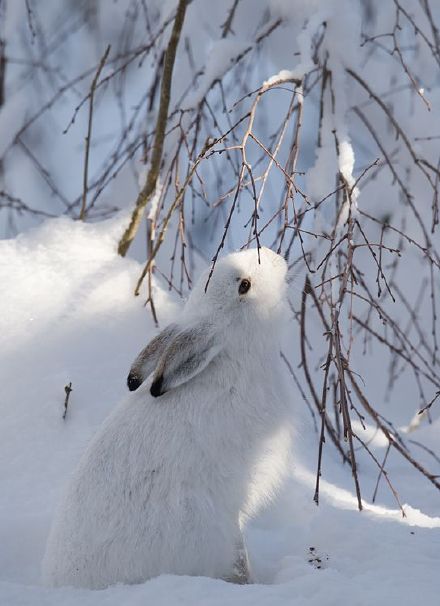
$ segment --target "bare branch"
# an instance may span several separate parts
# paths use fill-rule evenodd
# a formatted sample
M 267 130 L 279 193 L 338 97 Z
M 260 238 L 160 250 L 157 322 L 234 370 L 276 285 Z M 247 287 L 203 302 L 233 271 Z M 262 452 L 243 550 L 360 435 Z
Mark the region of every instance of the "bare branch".
M 164 60 L 164 64 L 160 98 L 160 102 L 156 125 L 155 137 L 150 168 L 145 183 L 136 200 L 130 223 L 123 235 L 119 243 L 118 252 L 121 256 L 125 256 L 139 228 L 145 208 L 155 191 L 157 181 L 162 157 L 171 91 L 172 77 L 177 48 L 186 12 L 187 0 L 179 0 L 172 32 L 170 38 Z

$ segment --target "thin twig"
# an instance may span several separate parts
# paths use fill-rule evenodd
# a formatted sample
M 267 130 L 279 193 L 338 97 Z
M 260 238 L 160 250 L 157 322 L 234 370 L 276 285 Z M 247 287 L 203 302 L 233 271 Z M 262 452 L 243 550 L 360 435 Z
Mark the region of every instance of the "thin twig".
M 85 220 L 86 216 L 87 193 L 88 189 L 88 179 L 89 157 L 92 129 L 93 111 L 93 107 L 95 92 L 98 80 L 109 54 L 111 46 L 108 45 L 104 54 L 101 59 L 97 70 L 91 85 L 90 91 L 89 104 L 88 126 L 87 133 L 85 140 L 85 155 L 84 162 L 83 185 L 83 191 L 81 207 L 79 215 L 79 220 Z
M 67 415 L 70 393 L 73 391 L 72 386 L 72 382 L 68 382 L 70 383 L 64 387 L 65 393 L 64 407 L 64 411 L 62 417 L 65 421 Z

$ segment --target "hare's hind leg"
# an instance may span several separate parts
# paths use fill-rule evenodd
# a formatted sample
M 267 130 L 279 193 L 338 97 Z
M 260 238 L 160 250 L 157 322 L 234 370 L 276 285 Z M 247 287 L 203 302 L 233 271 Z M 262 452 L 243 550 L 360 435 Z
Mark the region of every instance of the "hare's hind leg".
M 238 584 L 247 584 L 252 582 L 247 551 L 242 536 L 240 538 L 237 543 L 233 568 L 231 574 L 224 578 L 226 581 Z

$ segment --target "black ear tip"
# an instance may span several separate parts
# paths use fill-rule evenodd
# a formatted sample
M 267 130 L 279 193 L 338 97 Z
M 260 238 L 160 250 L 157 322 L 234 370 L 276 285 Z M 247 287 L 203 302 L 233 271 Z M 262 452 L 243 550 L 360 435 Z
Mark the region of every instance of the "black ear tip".
M 161 396 L 164 392 L 162 391 L 163 377 L 162 375 L 156 379 L 152 384 L 150 388 L 150 392 L 153 397 L 157 397 Z
M 139 376 L 134 373 L 130 373 L 127 378 L 127 385 L 130 391 L 134 391 L 137 390 L 142 383 L 142 381 Z

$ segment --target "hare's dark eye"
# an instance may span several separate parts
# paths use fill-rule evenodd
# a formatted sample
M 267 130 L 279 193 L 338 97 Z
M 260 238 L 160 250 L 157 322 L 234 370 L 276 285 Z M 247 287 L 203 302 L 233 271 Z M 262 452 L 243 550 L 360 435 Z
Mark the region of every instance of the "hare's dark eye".
M 242 295 L 246 294 L 250 289 L 251 288 L 251 284 L 250 280 L 246 279 L 242 279 L 244 280 L 241 280 L 238 290 L 239 294 Z

